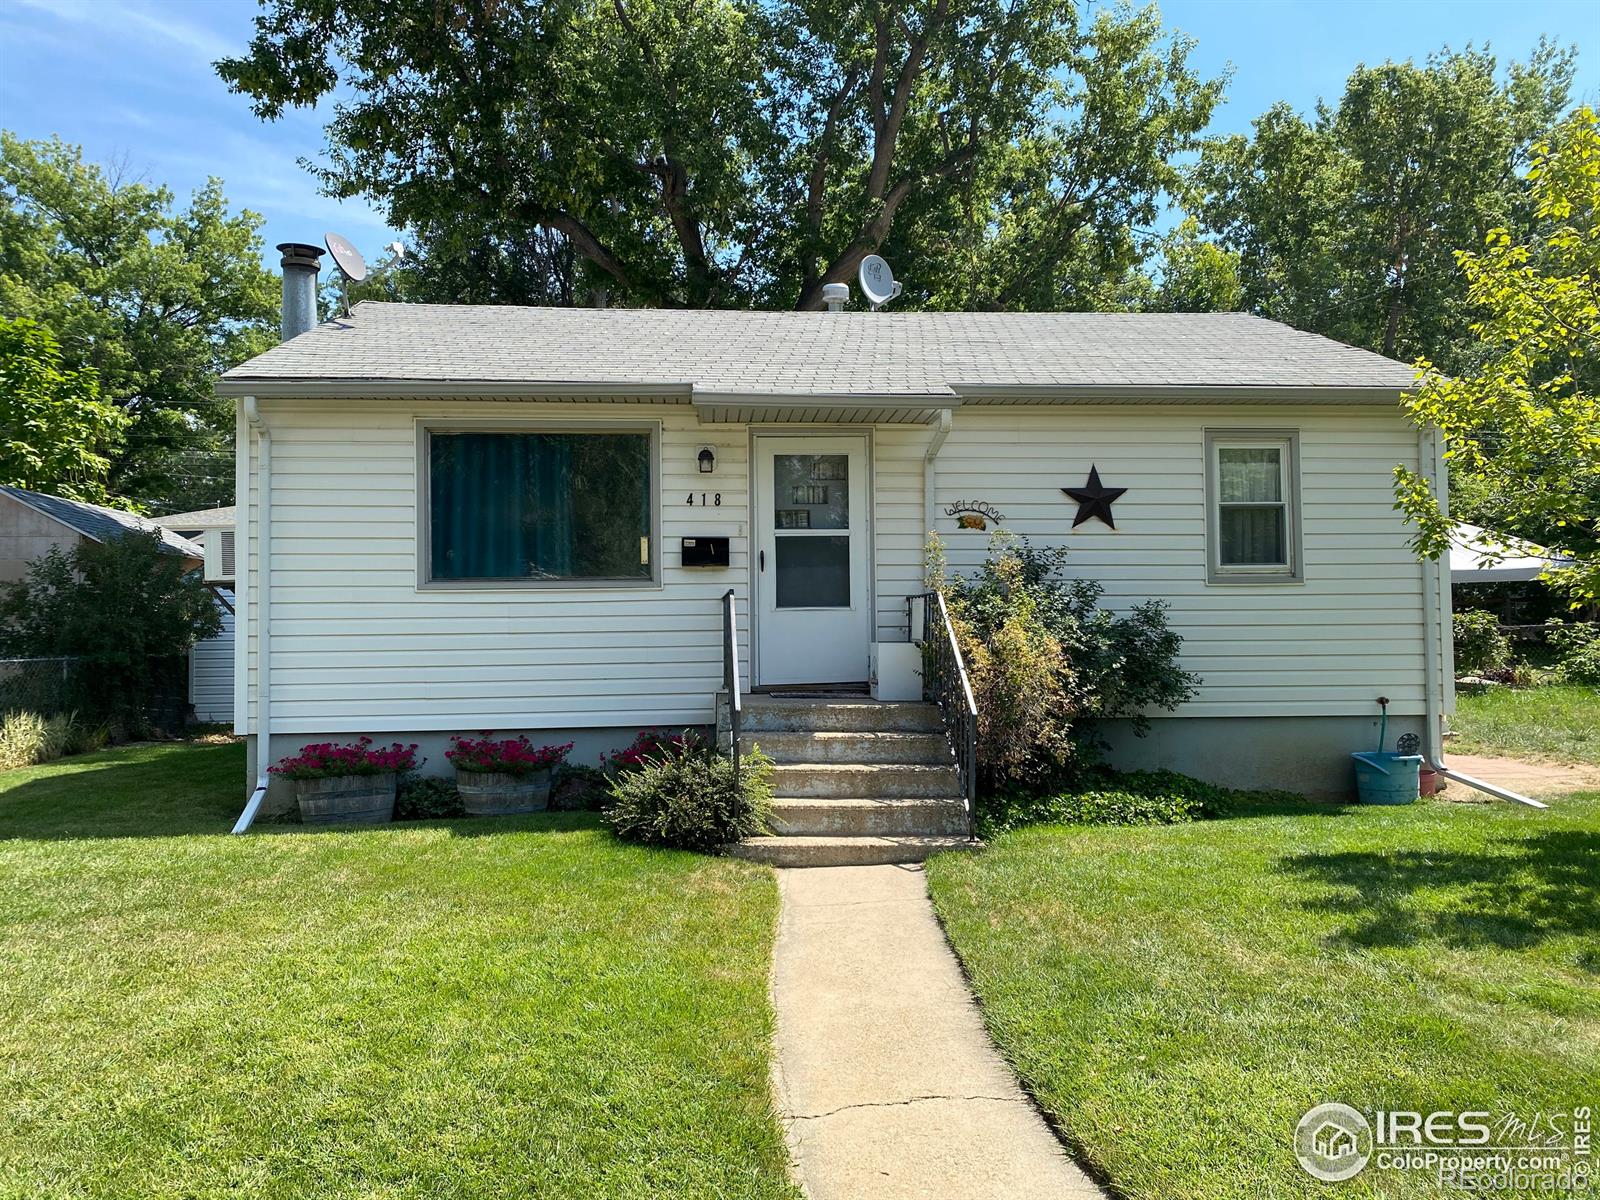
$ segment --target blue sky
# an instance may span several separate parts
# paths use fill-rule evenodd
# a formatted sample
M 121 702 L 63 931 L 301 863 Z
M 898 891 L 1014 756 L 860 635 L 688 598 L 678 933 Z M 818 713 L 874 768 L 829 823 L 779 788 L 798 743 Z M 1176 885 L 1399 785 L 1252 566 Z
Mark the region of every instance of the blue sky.
M 209 63 L 246 45 L 256 5 L 250 0 L 0 0 L 0 125 L 30 139 L 58 133 L 98 161 L 121 163 L 127 171 L 187 194 L 212 174 L 223 178 L 230 201 L 264 214 L 267 245 L 286 240 L 320 241 L 325 230 L 338 229 L 373 258 L 392 237 L 379 214 L 365 204 L 324 198 L 296 160 L 322 151 L 322 116 L 295 112 L 273 125 L 257 121 L 243 98 L 229 95 Z M 1198 38 L 1194 61 L 1207 74 L 1235 68 L 1228 101 L 1212 122 L 1215 132 L 1246 131 L 1252 118 L 1281 98 L 1306 111 L 1321 96 L 1335 98 L 1356 63 L 1421 57 L 1442 45 L 1489 44 L 1503 59 L 1525 57 L 1543 33 L 1580 47 L 1576 100 L 1600 101 L 1600 25 L 1595 4 L 1569 0 L 1167 0 L 1161 6 L 1168 24 Z

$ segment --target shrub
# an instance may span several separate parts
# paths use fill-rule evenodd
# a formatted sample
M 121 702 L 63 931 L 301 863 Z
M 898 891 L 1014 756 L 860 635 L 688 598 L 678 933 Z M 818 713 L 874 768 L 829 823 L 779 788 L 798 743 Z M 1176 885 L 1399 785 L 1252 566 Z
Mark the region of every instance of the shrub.
M 946 578 L 942 546 L 936 537 L 928 545 L 927 580 L 930 587 L 944 586 L 979 709 L 979 772 L 986 784 L 1003 788 L 1027 779 L 1044 779 L 1047 787 L 1080 774 L 1097 759 L 1096 720 L 1130 718 L 1137 733 L 1147 732 L 1149 708 L 1172 709 L 1193 695 L 1200 679 L 1176 665 L 1183 639 L 1167 627 L 1164 605 L 1154 600 L 1136 606 L 1124 617 L 1098 607 L 1104 589 L 1095 581 L 1065 579 L 1066 548 L 1036 548 L 1025 539 L 998 531 L 991 541 L 988 559 L 973 578 Z
M 735 790 L 730 759 L 704 750 L 676 753 L 669 750 L 648 757 L 613 779 L 605 819 L 620 837 L 647 844 L 705 851 L 764 832 L 770 815 L 771 762 L 755 751 L 742 758 L 741 787 Z
M 1167 770 L 1116 772 L 1100 768 L 1083 789 L 1047 794 L 1016 791 L 995 793 L 981 798 L 977 821 L 979 836 L 986 838 L 1026 825 L 1050 823 L 1105 825 L 1173 824 L 1228 815 L 1243 806 L 1269 801 L 1303 803 L 1303 798 L 1288 792 L 1248 791 L 1225 788 Z
M 609 800 L 610 779 L 602 770 L 584 765 L 566 763 L 557 769 L 552 787 L 549 804 L 552 810 L 601 812 Z
M 703 752 L 706 744 L 705 738 L 697 731 L 690 729 L 675 733 L 660 728 L 648 728 L 640 731 L 628 746 L 601 756 L 601 766 L 614 775 L 641 767 L 647 760 L 657 757 L 664 752 L 674 754 Z
M 479 738 L 454 736 L 450 739 L 452 748 L 446 751 L 446 757 L 458 770 L 473 773 L 498 773 L 520 778 L 553 768 L 564 760 L 574 743 L 534 747 L 526 736 L 499 740 L 492 739 L 488 730 Z
M 397 793 L 394 815 L 396 820 L 429 820 L 464 816 L 465 812 L 457 787 L 452 780 L 439 777 L 409 774 L 401 780 Z
M 372 738 L 364 737 L 351 744 L 320 743 L 303 746 L 297 755 L 287 756 L 268 769 L 270 773 L 291 780 L 305 780 L 357 775 L 373 775 L 393 772 L 402 774 L 415 770 L 423 761 L 416 756 L 417 744 L 406 746 L 396 742 L 385 748 L 372 749 Z
M 31 766 L 55 760 L 66 754 L 79 736 L 72 714 L 60 714 L 50 717 L 27 711 L 15 711 L 6 714 L 0 725 L 0 770 Z
M 131 531 L 103 543 L 83 540 L 69 552 L 55 549 L 30 564 L 24 579 L 0 586 L 0 653 L 22 657 L 68 657 L 80 659 L 68 705 L 134 733 L 181 724 L 187 678 L 183 658 L 195 642 L 215 635 L 222 626 L 212 594 L 197 572 L 187 571 L 180 556 L 164 551 L 157 533 Z
M 1484 676 L 1505 668 L 1511 661 L 1511 645 L 1508 638 L 1501 632 L 1498 619 L 1493 613 L 1480 610 L 1466 610 L 1453 615 L 1453 631 L 1456 673 Z
M 1600 686 L 1600 624 L 1568 624 L 1553 620 L 1546 622 L 1547 640 L 1556 653 L 1556 673 L 1562 682 Z

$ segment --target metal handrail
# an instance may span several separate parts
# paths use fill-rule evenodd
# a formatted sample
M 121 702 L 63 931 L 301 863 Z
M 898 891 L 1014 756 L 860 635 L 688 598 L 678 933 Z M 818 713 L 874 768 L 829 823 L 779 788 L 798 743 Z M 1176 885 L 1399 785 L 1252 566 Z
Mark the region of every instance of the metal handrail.
M 969 837 L 975 837 L 976 755 L 978 711 L 967 670 L 943 592 L 932 591 L 907 597 L 908 633 L 916 632 L 911 606 L 918 599 L 923 603 L 922 645 L 924 653 L 923 696 L 938 705 L 956 760 L 957 773 L 965 805 Z M 930 618 L 936 610 L 942 630 L 932 631 Z
M 730 747 L 734 793 L 738 794 L 740 787 L 740 750 L 742 703 L 739 676 L 735 592 L 730 588 L 723 597 L 723 642 L 724 682 L 729 698 L 730 730 L 731 738 Z

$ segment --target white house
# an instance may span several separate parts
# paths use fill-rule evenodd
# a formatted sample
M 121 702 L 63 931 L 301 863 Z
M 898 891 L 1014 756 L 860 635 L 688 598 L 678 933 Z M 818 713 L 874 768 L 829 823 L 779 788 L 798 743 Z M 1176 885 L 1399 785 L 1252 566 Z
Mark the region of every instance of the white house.
M 232 505 L 158 517 L 162 527 L 203 547 L 203 567 L 205 579 L 212 588 L 222 628 L 218 635 L 195 644 L 189 660 L 189 700 L 198 721 L 231 724 L 234 718 L 235 550 L 235 509 Z
M 1404 364 L 1248 315 L 651 311 L 363 304 L 226 373 L 218 390 L 238 400 L 239 624 L 236 727 L 252 744 L 252 780 L 262 765 L 313 739 L 360 735 L 420 742 L 438 766 L 449 733 L 493 729 L 577 742 L 580 762 L 627 740 L 638 727 L 710 724 L 723 677 L 722 595 L 734 591 L 744 689 L 869 682 L 878 648 L 907 641 L 907 597 L 921 591 L 924 538 L 937 529 L 956 571 L 981 562 L 993 526 L 1071 548 L 1070 572 L 1100 580 L 1113 607 L 1161 598 L 1184 641 L 1182 664 L 1204 678 L 1197 696 L 1140 740 L 1115 732 L 1116 758 L 1240 785 L 1277 784 L 1320 795 L 1350 791 L 1350 751 L 1374 747 L 1380 696 L 1388 698 L 1389 732 L 1436 733 L 1451 679 L 1446 567 L 1416 559 L 1392 497 L 1392 469 L 1403 462 L 1443 481 L 1438 437 L 1410 426 L 1396 402 L 1413 377 Z M 1091 474 L 1120 494 L 1104 520 L 1075 521 Z

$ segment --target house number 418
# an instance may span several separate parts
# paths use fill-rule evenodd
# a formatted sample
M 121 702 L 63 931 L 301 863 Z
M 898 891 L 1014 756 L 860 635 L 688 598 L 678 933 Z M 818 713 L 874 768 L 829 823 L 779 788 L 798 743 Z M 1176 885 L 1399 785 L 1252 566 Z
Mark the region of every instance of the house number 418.
M 722 502 L 721 493 L 700 493 L 697 502 L 695 493 L 688 493 L 687 504 L 691 506 L 698 504 L 702 506 L 720 506 Z

